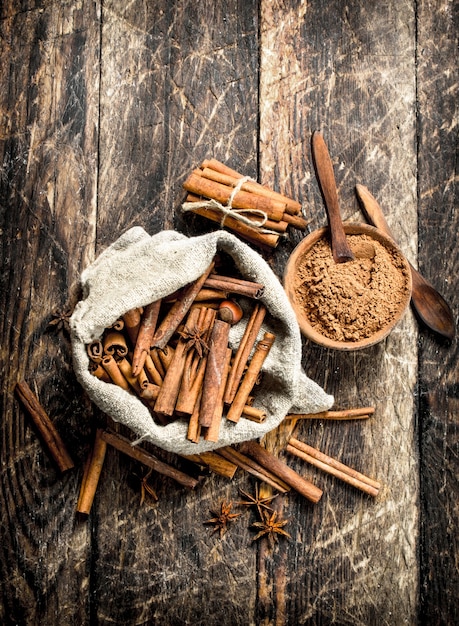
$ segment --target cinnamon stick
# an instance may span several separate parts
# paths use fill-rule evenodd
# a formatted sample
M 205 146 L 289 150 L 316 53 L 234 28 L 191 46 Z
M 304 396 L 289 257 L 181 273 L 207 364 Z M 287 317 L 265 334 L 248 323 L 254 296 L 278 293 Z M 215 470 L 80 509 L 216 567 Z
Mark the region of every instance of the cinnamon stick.
M 153 338 L 152 347 L 163 349 L 166 345 L 182 321 L 189 310 L 197 294 L 201 289 L 214 267 L 214 262 L 212 262 L 204 274 L 194 282 L 190 283 L 184 291 L 181 298 L 174 303 L 157 330 Z
M 260 373 L 265 360 L 275 339 L 275 335 L 271 333 L 265 333 L 263 339 L 258 342 L 243 379 L 230 406 L 226 417 L 229 421 L 238 422 L 242 414 L 243 409 Z
M 212 273 L 205 281 L 204 286 L 222 290 L 235 294 L 246 296 L 255 299 L 261 298 L 264 293 L 264 285 L 260 283 L 239 278 L 216 274 Z
M 125 357 L 128 352 L 128 348 L 125 337 L 122 332 L 116 331 L 109 331 L 105 336 L 103 340 L 103 346 L 104 354 L 112 356 L 115 360 L 119 360 Z
M 266 412 L 263 410 L 246 404 L 243 408 L 242 413 L 242 417 L 258 423 L 263 423 L 267 416 Z
M 138 330 L 140 325 L 141 319 L 141 313 L 140 309 L 135 308 L 128 311 L 122 316 L 125 326 L 124 326 L 127 333 L 131 342 L 134 347 L 137 339 Z
M 104 353 L 104 349 L 101 340 L 95 340 L 87 345 L 87 353 L 90 359 L 93 363 L 100 364 L 102 360 Z
M 230 324 L 217 319 L 214 323 L 210 342 L 206 368 L 202 388 L 202 397 L 199 420 L 201 427 L 210 427 L 216 407 L 219 403 L 220 391 L 223 396 L 222 380 L 224 377 L 225 366 L 227 359 L 227 355 Z
M 198 480 L 171 466 L 157 459 L 151 454 L 145 450 L 136 446 L 133 446 L 129 440 L 121 435 L 114 433 L 110 431 L 104 430 L 101 434 L 102 439 L 108 444 L 121 452 L 151 468 L 156 472 L 171 478 L 183 486 L 193 489 L 198 485 Z
M 149 356 L 150 350 L 158 319 L 161 304 L 161 300 L 156 301 L 151 303 L 144 308 L 138 331 L 132 362 L 132 372 L 134 376 L 138 376 L 144 365 L 146 357 Z
M 278 245 L 279 239 L 279 234 L 263 233 L 255 227 L 250 226 L 236 219 L 230 215 L 224 215 L 224 226 L 236 233 L 250 243 L 266 249 L 274 248 Z M 223 216 L 220 210 L 208 206 L 204 207 L 197 206 L 191 210 L 196 214 L 206 218 L 221 225 Z M 201 197 L 190 194 L 186 198 L 187 202 L 194 203 L 201 202 Z
M 227 347 L 226 356 L 223 365 L 220 383 L 216 394 L 214 410 L 210 420 L 210 424 L 205 434 L 204 438 L 206 441 L 217 442 L 219 437 L 219 433 L 224 406 L 223 397 L 227 378 L 229 373 L 232 350 Z M 203 389 L 203 394 L 207 393 L 205 386 Z
M 288 442 L 287 451 L 318 468 L 336 477 L 370 495 L 376 497 L 381 487 L 380 483 L 366 476 L 303 442 L 291 437 Z
M 287 414 L 286 419 L 315 419 L 338 420 L 363 419 L 368 418 L 375 413 L 375 408 L 370 406 L 371 407 L 364 407 L 341 410 L 333 410 L 310 414 Z
M 55 461 L 60 471 L 64 472 L 74 467 L 74 464 L 67 450 L 65 445 L 58 432 L 48 415 L 36 396 L 32 391 L 26 381 L 21 381 L 16 384 L 15 388 L 17 396 L 20 401 L 29 414 L 39 431 L 46 445 L 49 452 Z
M 244 371 L 266 314 L 266 307 L 260 303 L 256 304 L 247 323 L 246 328 L 235 355 L 231 371 L 229 375 L 225 392 L 224 400 L 226 404 L 231 404 L 233 401 Z
M 105 458 L 107 443 L 101 438 L 102 430 L 97 428 L 94 444 L 86 463 L 76 509 L 78 513 L 89 514 L 94 499 Z
M 285 203 L 286 205 L 286 212 L 290 213 L 294 215 L 301 211 L 301 204 L 298 202 L 280 193 L 273 190 L 266 186 L 254 181 L 249 181 L 254 193 L 267 196 Z M 201 165 L 202 170 L 211 169 L 233 178 L 237 180 L 244 176 L 226 165 L 219 162 L 216 158 L 211 158 L 213 159 L 205 160 Z
M 238 191 L 232 198 L 232 208 L 238 209 L 262 211 L 269 218 L 275 221 L 281 221 L 287 208 L 286 204 L 270 198 L 242 191 Z M 233 187 L 224 185 L 205 178 L 200 175 L 200 170 L 194 170 L 183 184 L 184 188 L 191 193 L 213 199 L 223 205 L 226 205 L 233 193 Z
M 239 451 L 229 446 L 227 447 L 218 448 L 218 453 L 225 458 L 237 465 L 237 466 L 270 485 L 282 493 L 286 493 L 290 490 L 290 486 L 279 477 L 249 457 L 243 454 Z
M 273 455 L 260 445 L 253 441 L 242 443 L 240 447 L 241 452 L 253 458 L 261 465 L 278 476 L 292 488 L 309 500 L 316 503 L 320 500 L 323 492 L 309 481 L 305 479 L 279 459 Z
M 118 365 L 113 356 L 108 355 L 104 357 L 102 361 L 102 365 L 106 371 L 113 383 L 114 383 L 126 391 L 130 391 L 130 386 L 128 382 L 121 372 Z

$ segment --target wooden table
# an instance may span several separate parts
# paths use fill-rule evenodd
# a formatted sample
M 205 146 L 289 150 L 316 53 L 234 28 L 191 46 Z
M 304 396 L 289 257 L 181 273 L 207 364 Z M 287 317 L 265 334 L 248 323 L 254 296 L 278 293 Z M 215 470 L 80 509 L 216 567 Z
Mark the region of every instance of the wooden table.
M 271 549 L 265 541 L 252 543 L 254 514 L 245 513 L 222 539 L 203 524 L 222 500 L 239 501 L 239 488 L 253 491 L 255 481 L 241 470 L 232 481 L 212 474 L 193 492 L 154 475 L 150 480 L 160 500 L 140 503 L 142 466 L 109 449 L 90 517 L 83 521 L 74 514 L 84 463 L 96 428 L 104 419 L 76 382 L 72 367 L 70 343 L 65 331 L 47 326 L 55 312 L 64 313 L 73 303 L 81 271 L 126 229 L 138 224 L 151 234 L 170 228 L 192 236 L 213 227 L 180 214 L 185 176 L 210 155 L 301 202 L 311 231 L 325 224 L 325 212 L 311 162 L 310 140 L 313 130 L 322 129 L 332 154 L 344 219 L 363 221 L 353 187 L 363 182 L 379 200 L 401 248 L 458 312 L 457 196 L 457 3 L 446 0 L 410 2 L 253 2 L 172 2 L 153 0 L 91 2 L 6 0 L 1 7 L 1 291 L 2 295 L 1 548 L 1 624 L 324 624 L 458 624 L 459 619 L 458 534 L 459 456 L 457 343 L 441 339 L 418 323 L 411 309 L 384 343 L 361 352 L 337 353 L 303 342 L 304 366 L 308 374 L 335 397 L 335 408 L 374 405 L 376 414 L 368 420 L 342 422 L 306 421 L 298 425 L 297 436 L 384 483 L 382 494 L 376 500 L 294 459 L 288 463 L 325 490 L 322 500 L 314 505 L 292 494 L 276 499 L 292 538 Z M 14 394 L 15 383 L 26 378 L 48 412 L 74 459 L 75 468 L 61 476 Z M 279 277 L 302 233 L 295 232 L 271 254 L 269 262 Z

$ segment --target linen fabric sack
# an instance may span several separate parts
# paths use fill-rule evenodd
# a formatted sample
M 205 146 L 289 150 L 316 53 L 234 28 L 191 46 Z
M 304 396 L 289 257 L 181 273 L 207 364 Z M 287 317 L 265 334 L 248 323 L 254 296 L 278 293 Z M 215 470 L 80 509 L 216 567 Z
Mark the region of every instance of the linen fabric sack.
M 174 231 L 163 231 L 151 237 L 142 227 L 134 227 L 126 232 L 100 255 L 81 275 L 83 298 L 76 306 L 70 321 L 74 370 L 79 381 L 93 402 L 116 421 L 130 428 L 139 441 L 148 441 L 166 450 L 183 455 L 195 454 L 244 441 L 259 438 L 279 425 L 288 412 L 313 413 L 329 410 L 333 403 L 333 397 L 325 393 L 321 387 L 307 377 L 301 366 L 301 339 L 296 317 L 280 282 L 264 259 L 255 251 L 232 234 L 222 230 L 191 238 Z M 102 336 L 103 331 L 130 309 L 144 306 L 168 295 L 201 276 L 219 251 L 230 255 L 243 278 L 265 285 L 264 293 L 260 300 L 267 308 L 267 314 L 258 339 L 267 331 L 277 336 L 264 364 L 262 380 L 254 395 L 254 405 L 266 411 L 268 418 L 261 424 L 242 418 L 236 424 L 222 419 L 218 442 L 191 442 L 186 439 L 188 421 L 179 419 L 165 426 L 156 423 L 147 407 L 135 396 L 115 385 L 101 381 L 90 373 L 86 345 Z M 237 347 L 246 323 L 242 321 L 231 328 L 230 347 Z

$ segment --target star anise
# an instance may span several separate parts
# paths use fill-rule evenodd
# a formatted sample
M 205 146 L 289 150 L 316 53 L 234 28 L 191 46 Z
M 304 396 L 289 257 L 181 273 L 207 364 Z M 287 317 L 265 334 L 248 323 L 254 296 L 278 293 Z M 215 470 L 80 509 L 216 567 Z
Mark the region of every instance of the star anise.
M 242 514 L 240 513 L 231 513 L 232 502 L 227 503 L 223 501 L 220 506 L 220 511 L 210 510 L 210 511 L 214 517 L 204 522 L 204 524 L 210 524 L 214 526 L 214 529 L 212 533 L 219 532 L 221 538 L 227 532 L 228 528 L 228 524 L 232 522 Z
M 258 482 L 255 486 L 255 497 L 247 493 L 241 489 L 239 489 L 240 493 L 248 499 L 238 502 L 238 504 L 249 507 L 256 507 L 261 518 L 262 518 L 262 510 L 264 509 L 270 511 L 274 510 L 268 505 L 280 494 L 265 497 L 261 497 L 259 493 Z
M 48 324 L 48 328 L 58 331 L 63 331 L 70 335 L 70 329 L 69 322 L 72 312 L 70 309 L 65 309 L 67 310 L 61 311 L 57 310 L 52 313 L 51 319 Z
M 262 521 L 254 522 L 252 526 L 260 530 L 253 539 L 253 542 L 265 536 L 268 538 L 271 547 L 273 547 L 276 542 L 281 535 L 291 539 L 291 535 L 282 528 L 288 523 L 289 519 L 277 519 L 277 511 L 273 511 L 271 515 L 263 510 L 262 515 Z
M 186 340 L 185 351 L 187 352 L 193 348 L 201 358 L 204 353 L 208 352 L 209 347 L 205 339 L 205 335 L 208 329 L 202 328 L 198 328 L 196 325 L 192 328 L 185 327 L 179 334 L 182 339 Z

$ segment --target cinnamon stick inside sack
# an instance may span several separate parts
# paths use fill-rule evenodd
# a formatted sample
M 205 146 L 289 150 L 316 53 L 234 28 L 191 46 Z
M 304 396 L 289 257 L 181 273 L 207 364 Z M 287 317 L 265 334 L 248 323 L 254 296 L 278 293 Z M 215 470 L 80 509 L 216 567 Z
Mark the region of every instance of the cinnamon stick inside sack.
M 261 340 L 256 342 L 267 309 L 259 302 L 265 285 L 238 277 L 214 272 L 214 261 L 199 279 L 165 298 L 139 309 L 132 309 L 123 316 L 124 325 L 119 332 L 107 327 L 102 337 L 86 347 L 91 360 L 89 371 L 101 380 L 108 381 L 137 396 L 150 411 L 153 419 L 162 426 L 176 419 L 188 420 L 188 439 L 196 443 L 202 438 L 209 441 L 217 442 L 223 416 L 235 422 L 242 418 L 262 423 L 267 417 L 263 410 L 252 407 L 253 390 L 259 381 L 265 359 L 275 338 L 272 333 L 265 333 Z M 239 323 L 244 317 L 244 309 L 248 320 L 239 348 L 229 346 L 230 326 Z M 200 301 L 200 293 L 211 289 L 219 295 L 216 308 Z M 251 300 L 254 305 L 251 313 L 246 306 Z M 244 307 L 237 301 L 244 298 Z

